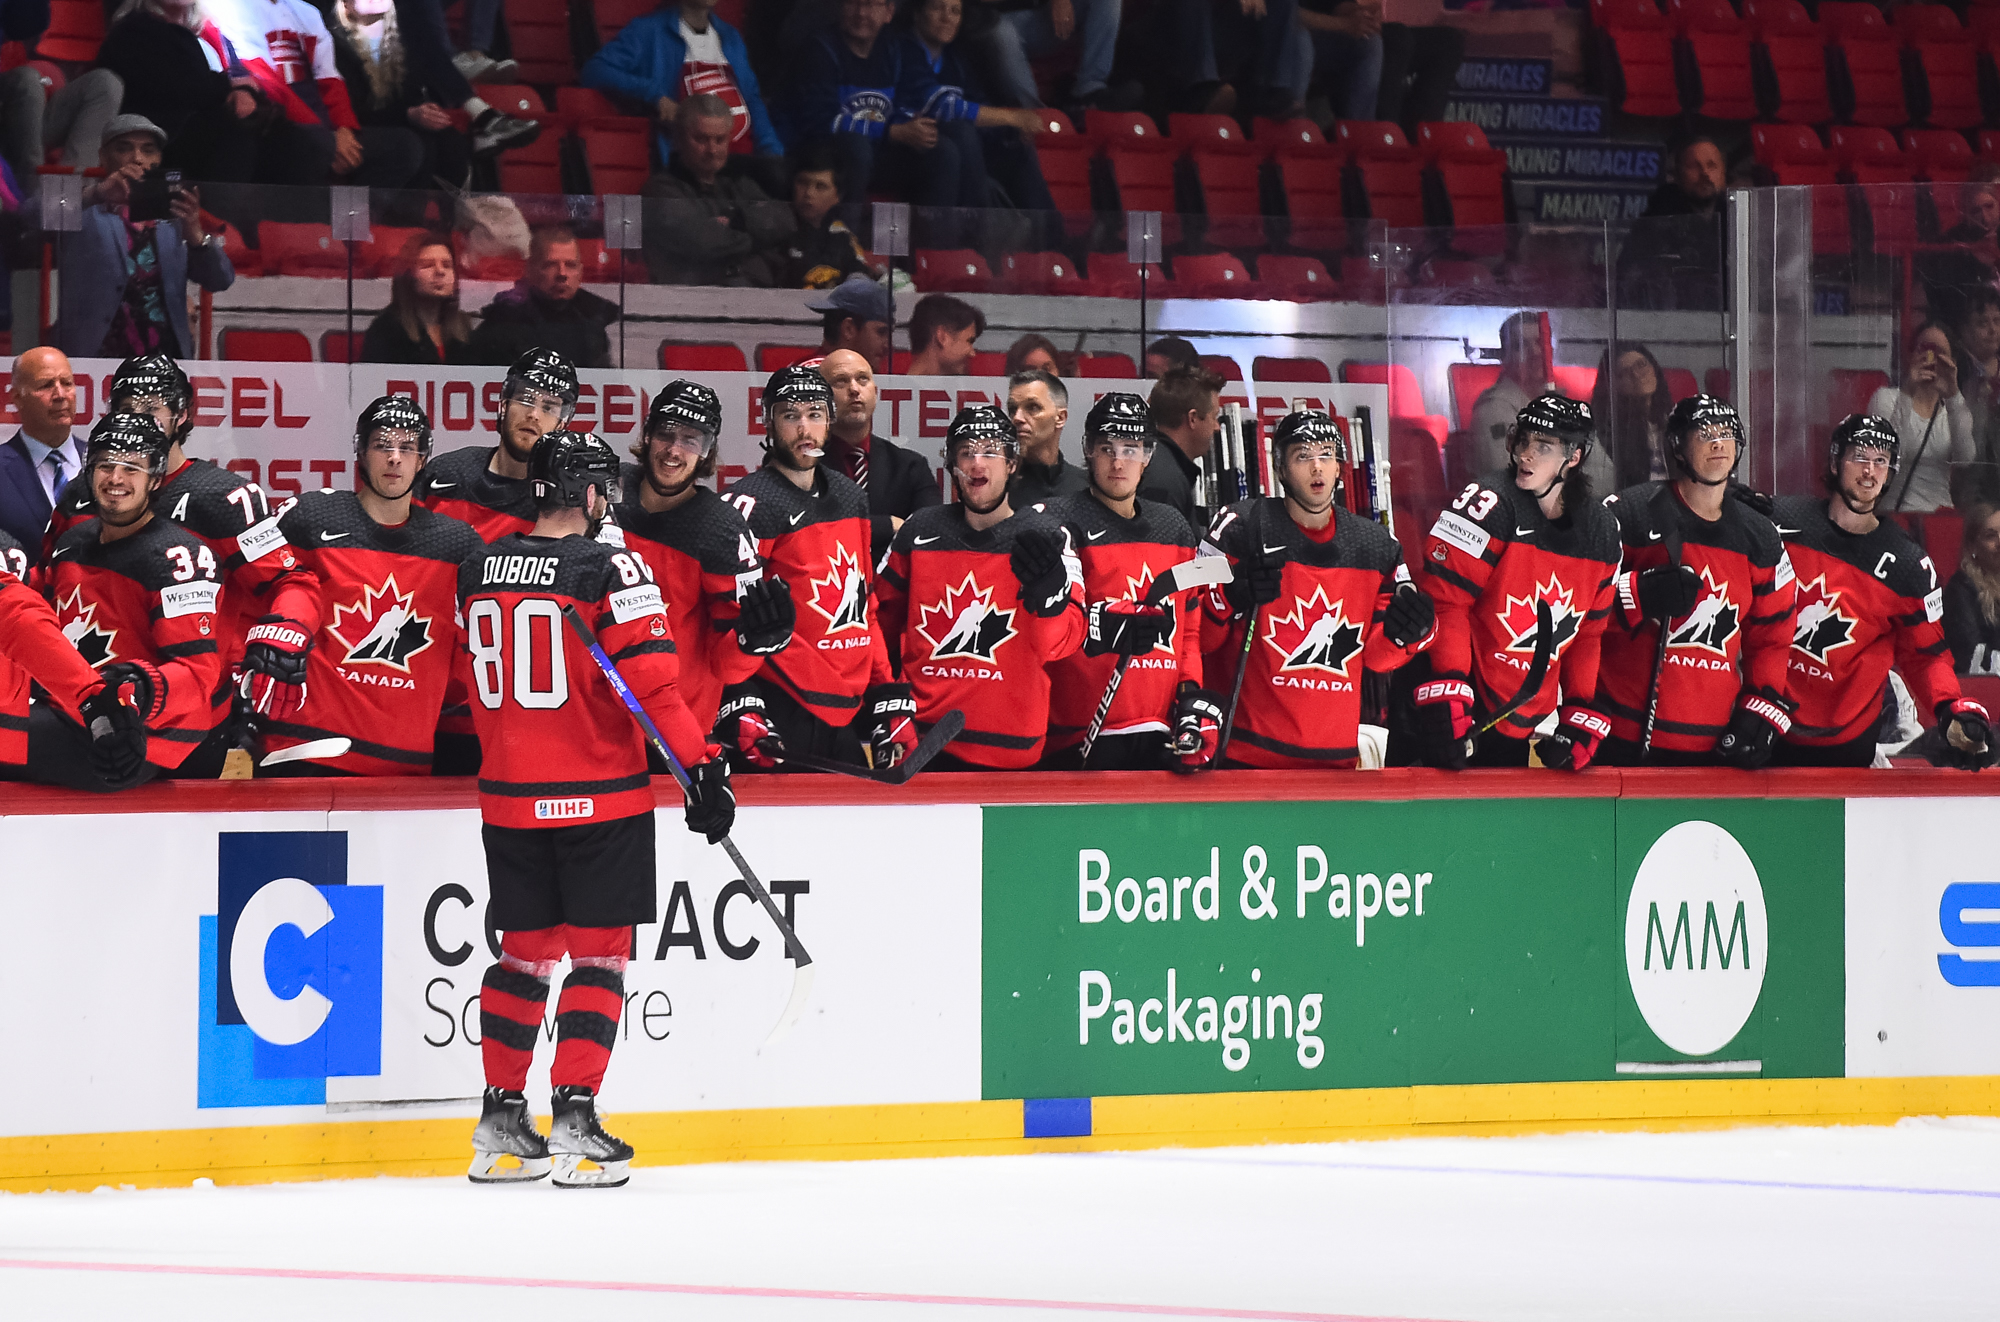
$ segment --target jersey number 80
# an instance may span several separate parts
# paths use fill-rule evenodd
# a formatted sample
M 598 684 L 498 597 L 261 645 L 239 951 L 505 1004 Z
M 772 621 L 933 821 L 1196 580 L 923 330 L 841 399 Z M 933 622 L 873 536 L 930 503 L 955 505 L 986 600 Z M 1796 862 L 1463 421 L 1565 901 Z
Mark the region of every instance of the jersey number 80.
M 561 612 L 557 602 L 533 597 L 517 601 L 511 612 L 511 638 L 506 637 L 502 605 L 489 597 L 474 602 L 467 617 L 467 645 L 472 657 L 475 685 L 480 702 L 489 709 L 499 709 L 507 695 L 507 673 L 509 658 L 513 660 L 511 692 L 516 703 L 524 709 L 539 710 L 561 708 L 569 698 Z

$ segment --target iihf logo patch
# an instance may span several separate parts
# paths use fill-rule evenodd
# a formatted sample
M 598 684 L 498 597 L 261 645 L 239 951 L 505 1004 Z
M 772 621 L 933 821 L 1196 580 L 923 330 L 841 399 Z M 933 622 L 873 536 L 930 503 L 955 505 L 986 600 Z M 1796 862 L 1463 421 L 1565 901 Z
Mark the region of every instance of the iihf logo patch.
M 410 659 L 428 649 L 433 643 L 430 630 L 431 619 L 413 614 L 414 594 L 402 591 L 392 572 L 380 587 L 364 586 L 362 597 L 350 603 L 336 604 L 328 632 L 347 649 L 342 665 L 379 665 L 408 674 Z
M 868 627 L 868 586 L 862 565 L 847 547 L 841 546 L 829 558 L 829 574 L 824 578 L 810 580 L 809 604 L 828 622 L 825 632 L 831 634 L 852 631 L 866 631 Z
M 1508 596 L 1504 607 L 1499 614 L 1501 626 L 1509 640 L 1506 646 L 1507 651 L 1531 654 L 1536 650 L 1538 625 L 1537 603 L 1545 601 L 1549 604 L 1553 629 L 1552 656 L 1559 656 L 1564 645 L 1576 635 L 1582 615 L 1573 606 L 1573 590 L 1565 589 L 1553 573 L 1548 581 L 1535 587 L 1532 593 L 1524 597 Z
M 1822 663 L 1827 662 L 1829 654 L 1855 641 L 1854 631 L 1859 619 L 1847 615 L 1839 609 L 1843 592 L 1839 589 L 1827 589 L 1823 574 L 1810 582 L 1802 582 L 1799 589 L 1793 648 Z
M 1668 642 L 1670 647 L 1708 650 L 1720 656 L 1728 656 L 1727 645 L 1739 630 L 1740 613 L 1730 600 L 1725 590 L 1714 578 L 1709 568 L 1703 566 L 1701 594 L 1691 612 L 1671 632 Z
M 917 631 L 932 646 L 932 660 L 964 659 L 994 662 L 997 650 L 1015 635 L 1014 610 L 994 608 L 991 588 L 981 588 L 970 571 L 959 586 L 948 588 L 941 603 L 922 606 Z M 937 625 L 944 626 L 942 633 L 934 631 Z
M 1271 618 L 1264 639 L 1282 659 L 1280 670 L 1319 670 L 1345 677 L 1349 675 L 1349 664 L 1364 648 L 1364 625 L 1345 618 L 1345 602 L 1329 602 L 1323 586 L 1316 586 L 1310 598 L 1294 598 L 1294 608 L 1287 616 Z
M 84 602 L 80 585 L 57 604 L 57 613 L 61 622 L 61 632 L 72 644 L 86 663 L 98 668 L 118 658 L 115 648 L 117 629 L 106 630 L 99 628 L 95 621 L 96 602 Z

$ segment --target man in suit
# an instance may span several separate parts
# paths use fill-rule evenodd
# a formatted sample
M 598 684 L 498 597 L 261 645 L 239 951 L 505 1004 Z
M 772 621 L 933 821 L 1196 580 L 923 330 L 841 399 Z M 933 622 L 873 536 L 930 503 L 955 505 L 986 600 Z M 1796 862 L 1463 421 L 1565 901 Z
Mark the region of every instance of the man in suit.
M 21 353 L 13 363 L 10 397 L 22 423 L 16 434 L 0 446 L 0 530 L 12 536 L 32 556 L 38 554 L 54 505 L 67 482 L 82 470 L 82 447 L 72 434 L 75 403 L 75 385 L 70 362 L 60 350 L 40 346 Z
M 827 354 L 817 368 L 833 392 L 835 405 L 824 461 L 860 485 L 869 505 L 873 559 L 878 564 L 903 521 L 917 509 L 942 503 L 935 473 L 921 456 L 871 432 L 880 391 L 867 358 L 855 350 L 839 349 Z

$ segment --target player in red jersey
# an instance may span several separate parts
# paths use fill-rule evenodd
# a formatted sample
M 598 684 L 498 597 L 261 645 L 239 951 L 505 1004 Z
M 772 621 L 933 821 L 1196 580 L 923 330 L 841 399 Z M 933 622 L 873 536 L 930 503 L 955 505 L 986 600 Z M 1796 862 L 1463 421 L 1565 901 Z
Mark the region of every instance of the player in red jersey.
M 485 1094 L 469 1175 L 476 1183 L 534 1179 L 550 1173 L 564 1186 L 621 1185 L 633 1149 L 603 1131 L 594 1104 L 617 1032 L 634 925 L 656 918 L 655 802 L 641 730 L 562 616 L 564 608 L 579 609 L 692 780 L 685 809 L 688 828 L 716 841 L 728 832 L 735 814 L 727 764 L 677 696 L 674 646 L 661 593 L 642 557 L 594 540 L 618 484 L 618 460 L 608 444 L 591 434 L 555 430 L 536 443 L 527 466 L 539 515 L 531 532 L 509 534 L 478 550 L 460 569 L 458 596 L 474 688 L 473 714 L 485 753 L 479 789 L 490 890 L 489 922 L 503 932 L 500 959 L 485 973 L 481 994 Z M 572 962 L 557 1005 L 553 1127 L 546 1143 L 535 1128 L 523 1093 L 555 966 L 566 954 Z
M 1891 665 L 1902 675 L 1920 709 L 1934 712 L 1939 726 L 1938 755 L 1950 764 L 1975 771 L 1992 761 L 1990 718 L 1984 706 L 1962 695 L 1942 628 L 1942 594 L 1931 558 L 1893 522 L 1877 518 L 1875 506 L 1899 468 L 1899 437 L 1887 421 L 1868 415 L 1850 415 L 1832 432 L 1824 481 L 1832 498 L 1797 497 L 1778 500 L 1773 516 L 1798 578 L 1798 604 L 1790 650 L 1790 695 L 1798 704 L 1790 729 L 1774 750 L 1773 765 L 1869 766 L 1875 758 L 1883 688 Z
M 1136 497 L 1156 443 L 1146 401 L 1131 393 L 1111 392 L 1091 407 L 1085 423 L 1084 452 L 1088 491 L 1051 502 L 1047 511 L 1065 525 L 1081 563 L 1087 627 L 1082 649 L 1050 664 L 1051 703 L 1046 766 L 1078 768 L 1082 742 L 1121 657 L 1132 657 L 1087 763 L 1092 769 L 1158 769 L 1166 765 L 1178 739 L 1189 751 L 1172 756 L 1174 768 L 1191 771 L 1207 764 L 1219 735 L 1220 701 L 1201 688 L 1200 607 L 1191 592 L 1157 606 L 1145 604 L 1154 580 L 1194 556 L 1195 535 L 1174 507 Z
M 485 542 L 531 529 L 538 518 L 526 470 L 533 448 L 543 434 L 563 428 L 574 413 L 579 390 L 575 368 L 562 353 L 541 347 L 522 354 L 509 369 L 502 388 L 496 424 L 498 445 L 470 446 L 444 453 L 424 467 L 413 496 L 418 505 L 469 524 Z
M 462 521 L 412 505 L 411 490 L 430 453 L 432 433 L 424 412 L 405 396 L 386 396 L 371 403 L 357 419 L 355 450 L 359 490 L 308 492 L 287 507 L 279 523 L 296 554 L 319 576 L 327 612 L 309 661 L 306 705 L 296 717 L 264 724 L 266 747 L 275 750 L 336 736 L 352 740 L 352 751 L 336 759 L 283 764 L 279 774 L 427 775 L 432 771 L 435 729 L 460 643 L 454 618 L 458 567 L 483 544 Z
M 1675 477 L 1630 488 L 1606 502 L 1620 524 L 1623 558 L 1615 605 L 1604 634 L 1598 698 L 1613 727 L 1600 750 L 1604 762 L 1622 766 L 1640 764 L 1646 713 L 1654 682 L 1659 687 L 1650 761 L 1667 765 L 1729 764 L 1751 770 L 1763 766 L 1793 717 L 1787 674 L 1796 591 L 1793 567 L 1774 525 L 1743 500 L 1729 498 L 1730 481 L 1743 449 L 1742 423 L 1731 406 L 1707 395 L 1680 400 L 1669 417 L 1667 443 Z M 1657 666 L 1662 620 L 1667 626 L 1666 664 Z
M 708 386 L 676 379 L 654 398 L 642 436 L 630 451 L 640 462 L 624 469 L 624 500 L 613 512 L 625 546 L 647 559 L 665 596 L 681 669 L 680 692 L 692 714 L 732 756 L 764 768 L 774 761 L 756 742 L 772 733 L 760 687 L 748 682 L 765 661 L 790 645 L 796 614 L 788 584 L 778 577 L 765 578 L 754 538 L 738 510 L 703 484 L 715 472 L 717 440 L 722 423 L 719 397 Z
M 895 641 L 902 675 L 909 685 L 916 721 L 928 725 L 952 708 L 965 712 L 966 728 L 931 765 L 973 770 L 1028 768 L 1041 756 L 1049 720 L 1050 676 L 1047 666 L 1075 652 L 1085 637 L 1080 565 L 1063 524 L 1038 509 L 1015 514 L 1008 501 L 1008 484 L 1018 465 L 1018 433 L 1007 415 L 987 404 L 961 409 L 948 428 L 945 456 L 959 502 L 917 510 L 893 537 L 877 586 L 883 628 Z M 910 713 L 894 709 L 870 714 L 872 742 L 880 748 Z
M 728 498 L 749 525 L 768 573 L 789 582 L 799 604 L 791 644 L 780 654 L 767 657 L 756 677 L 769 722 L 789 749 L 805 754 L 859 763 L 864 732 L 855 717 L 884 705 L 898 714 L 896 747 L 877 749 L 878 767 L 899 759 L 918 739 L 909 721 L 907 691 L 890 683 L 889 661 L 872 607 L 875 580 L 867 497 L 852 480 L 821 463 L 832 410 L 832 391 L 814 369 L 800 365 L 783 369 L 769 377 L 761 398 L 766 425 L 764 465 L 732 486 Z
M 147 731 L 145 766 L 132 769 L 131 783 L 163 773 L 214 774 L 211 768 L 190 765 L 190 755 L 228 710 L 214 701 L 222 676 L 217 557 L 204 540 L 155 512 L 153 504 L 169 461 L 170 441 L 148 415 L 112 412 L 93 428 L 85 463 L 95 516 L 68 528 L 52 551 L 42 581 L 67 639 L 120 693 L 129 688 Z M 28 758 L 33 777 L 84 788 L 104 788 L 104 776 L 90 766 L 84 730 L 31 721 Z
M 1440 515 L 1426 541 L 1422 570 L 1438 616 L 1438 637 L 1425 655 L 1396 674 L 1392 686 L 1388 765 L 1423 763 L 1436 767 L 1527 766 L 1531 732 L 1561 703 L 1556 731 L 1538 744 L 1543 764 L 1583 770 L 1610 729 L 1608 719 L 1594 708 L 1602 632 L 1611 608 L 1620 551 L 1617 521 L 1592 495 L 1584 467 L 1594 444 L 1594 424 L 1587 405 L 1549 393 L 1523 407 L 1508 439 L 1509 466 L 1466 486 Z M 1465 742 L 1477 727 L 1520 694 L 1538 644 L 1538 602 L 1549 602 L 1553 637 L 1550 663 L 1539 688 L 1477 740 L 1476 752 L 1468 759 Z
M 1207 600 L 1205 650 L 1243 657 L 1247 667 L 1226 758 L 1229 764 L 1268 768 L 1313 767 L 1351 768 L 1358 763 L 1362 668 L 1385 672 L 1401 667 L 1430 644 L 1436 633 L 1434 604 L 1412 583 L 1397 542 L 1385 529 L 1340 505 L 1347 446 L 1341 433 L 1326 413 L 1305 410 L 1281 418 L 1272 441 L 1283 497 L 1253 497 L 1218 512 L 1207 536 L 1232 559 L 1236 579 Z M 1244 629 L 1255 630 L 1246 655 Z

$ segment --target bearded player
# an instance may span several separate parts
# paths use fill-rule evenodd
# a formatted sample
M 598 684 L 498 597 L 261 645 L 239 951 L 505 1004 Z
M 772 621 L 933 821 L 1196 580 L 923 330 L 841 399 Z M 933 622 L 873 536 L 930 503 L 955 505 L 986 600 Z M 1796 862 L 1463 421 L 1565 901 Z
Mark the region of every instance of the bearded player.
M 533 448 L 542 435 L 563 428 L 574 414 L 579 389 L 575 368 L 562 353 L 539 347 L 523 354 L 510 367 L 502 385 L 496 422 L 499 443 L 493 446 L 470 446 L 450 451 L 424 467 L 413 496 L 417 504 L 467 523 L 485 542 L 529 530 L 538 519 L 527 468 Z

